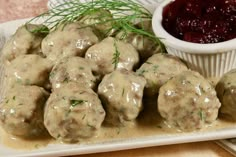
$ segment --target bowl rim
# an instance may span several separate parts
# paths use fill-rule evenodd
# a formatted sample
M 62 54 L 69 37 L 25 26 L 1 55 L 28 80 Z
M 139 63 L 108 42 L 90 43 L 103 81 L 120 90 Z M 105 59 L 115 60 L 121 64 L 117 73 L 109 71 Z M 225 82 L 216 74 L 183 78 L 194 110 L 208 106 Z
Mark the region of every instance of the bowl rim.
M 154 33 L 164 44 L 167 48 L 170 47 L 183 51 L 187 53 L 202 54 L 208 54 L 221 53 L 229 51 L 236 50 L 236 38 L 222 42 L 216 43 L 203 44 L 197 43 L 188 42 L 183 40 L 181 40 L 171 35 L 163 28 L 162 23 L 162 16 L 163 8 L 168 4 L 171 2 L 173 2 L 173 0 L 165 0 L 155 9 L 152 20 L 152 26 Z

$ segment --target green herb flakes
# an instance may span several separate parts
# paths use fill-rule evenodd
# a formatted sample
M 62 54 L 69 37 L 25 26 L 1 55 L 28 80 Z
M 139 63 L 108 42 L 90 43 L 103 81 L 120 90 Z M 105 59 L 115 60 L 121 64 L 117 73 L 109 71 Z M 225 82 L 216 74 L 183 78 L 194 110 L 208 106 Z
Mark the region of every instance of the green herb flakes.
M 84 67 L 79 67 L 80 70 L 84 70 Z
M 205 119 L 204 114 L 201 108 L 198 113 L 199 116 L 201 121 L 204 121 Z
M 112 64 L 114 64 L 114 69 L 116 69 L 119 62 L 120 52 L 118 51 L 117 42 L 118 41 L 114 40 L 114 44 L 115 52 L 113 53 Z
M 71 101 L 70 99 L 70 104 L 72 107 L 76 107 L 75 106 L 83 104 L 83 103 L 88 101 L 84 100 L 78 100 L 72 99 Z

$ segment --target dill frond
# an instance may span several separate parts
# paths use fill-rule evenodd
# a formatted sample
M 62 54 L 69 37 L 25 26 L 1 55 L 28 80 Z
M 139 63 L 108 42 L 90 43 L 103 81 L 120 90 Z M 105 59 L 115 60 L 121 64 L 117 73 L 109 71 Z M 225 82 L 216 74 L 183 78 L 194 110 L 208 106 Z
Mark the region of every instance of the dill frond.
M 113 53 L 112 64 L 114 65 L 114 69 L 116 69 L 119 62 L 120 52 L 118 50 L 117 43 L 116 39 L 114 39 L 114 43 L 115 53 Z
M 65 25 L 72 22 L 79 21 L 83 22 L 83 26 L 77 29 L 80 29 L 86 27 L 91 27 L 100 29 L 103 33 L 103 37 L 109 36 L 114 33 L 114 31 L 123 31 L 122 38 L 124 38 L 130 33 L 135 33 L 143 36 L 148 38 L 152 40 L 161 47 L 161 52 L 165 52 L 165 48 L 158 38 L 151 32 L 146 31 L 142 28 L 135 27 L 135 24 L 141 21 L 150 20 L 152 19 L 152 15 L 145 7 L 133 0 L 92 0 L 84 3 L 80 0 L 71 0 L 69 1 L 64 1 L 64 3 L 55 7 L 40 15 L 32 19 L 25 24 L 30 23 L 38 20 L 42 20 L 44 25 L 45 25 L 52 31 L 57 29 L 59 25 Z M 113 56 L 113 63 L 115 68 L 117 67 L 119 55 L 118 50 Z M 99 10 L 107 11 L 109 13 L 98 13 Z M 45 31 L 45 29 L 39 29 L 35 32 Z M 100 26 L 105 25 L 106 30 Z

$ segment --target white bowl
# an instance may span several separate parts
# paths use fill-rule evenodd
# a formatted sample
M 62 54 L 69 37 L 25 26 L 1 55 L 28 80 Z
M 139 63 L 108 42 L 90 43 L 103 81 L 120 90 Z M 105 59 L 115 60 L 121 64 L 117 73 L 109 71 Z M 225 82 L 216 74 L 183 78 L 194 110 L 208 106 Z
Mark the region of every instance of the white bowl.
M 203 76 L 208 77 L 220 77 L 225 73 L 236 67 L 236 39 L 234 39 L 218 43 L 208 44 L 201 44 L 188 42 L 178 39 L 171 35 L 163 28 L 162 23 L 162 16 L 163 8 L 173 0 L 166 0 L 158 6 L 154 12 L 152 22 L 153 30 L 156 36 L 159 37 L 165 46 L 168 53 L 179 57 L 185 61 L 190 69 L 200 72 Z

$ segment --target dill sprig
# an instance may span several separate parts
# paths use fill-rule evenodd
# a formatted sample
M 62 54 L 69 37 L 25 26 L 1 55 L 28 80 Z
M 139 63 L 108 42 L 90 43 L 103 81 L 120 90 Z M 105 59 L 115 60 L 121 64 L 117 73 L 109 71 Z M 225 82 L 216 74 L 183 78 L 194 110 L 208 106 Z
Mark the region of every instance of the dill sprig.
M 42 20 L 44 25 L 46 25 L 51 30 L 57 29 L 59 25 L 65 25 L 69 23 L 77 21 L 82 18 L 91 15 L 101 9 L 109 11 L 112 15 L 112 19 L 107 17 L 111 15 L 103 14 L 102 17 L 100 13 L 99 17 L 90 17 L 95 21 L 91 24 L 86 25 L 81 27 L 92 27 L 97 25 L 106 24 L 110 24 L 110 28 L 107 28 L 105 36 L 110 34 L 112 30 L 122 30 L 123 32 L 122 37 L 125 37 L 130 32 L 145 36 L 149 38 L 154 41 L 161 46 L 163 52 L 165 51 L 163 46 L 158 38 L 151 32 L 149 32 L 141 28 L 137 28 L 133 25 L 136 23 L 145 20 L 152 20 L 152 14 L 144 7 L 140 4 L 133 0 L 92 0 L 84 3 L 80 0 L 71 0 L 69 1 L 64 1 L 64 3 L 30 20 L 28 23 L 38 20 Z M 42 31 L 46 31 L 43 28 Z M 95 20 L 99 18 L 100 20 Z M 104 18 L 107 20 L 102 20 Z M 37 32 L 41 31 L 39 29 Z
M 120 52 L 118 51 L 117 42 L 115 38 L 114 40 L 114 44 L 115 52 L 113 53 L 112 64 L 114 65 L 114 69 L 116 69 L 119 62 Z

